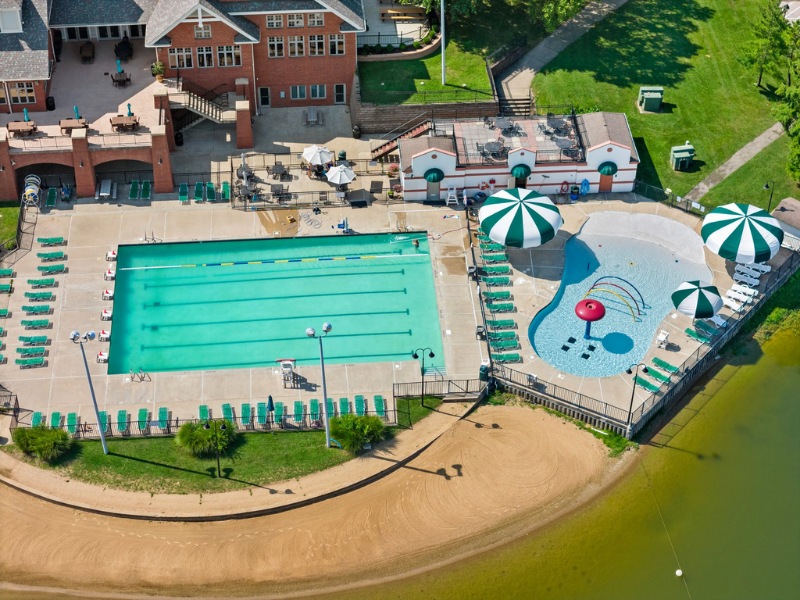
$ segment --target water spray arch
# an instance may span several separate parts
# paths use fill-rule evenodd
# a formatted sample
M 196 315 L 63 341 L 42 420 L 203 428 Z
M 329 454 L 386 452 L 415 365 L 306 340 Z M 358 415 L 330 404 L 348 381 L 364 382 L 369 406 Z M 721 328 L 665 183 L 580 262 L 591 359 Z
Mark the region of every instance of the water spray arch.
M 636 313 L 634 313 L 633 309 L 628 301 L 624 297 L 617 293 L 613 291 L 606 288 L 594 287 L 594 286 L 582 297 L 585 298 L 591 295 L 595 292 L 605 292 L 610 294 L 616 297 L 622 301 L 630 311 L 634 323 L 637 319 Z

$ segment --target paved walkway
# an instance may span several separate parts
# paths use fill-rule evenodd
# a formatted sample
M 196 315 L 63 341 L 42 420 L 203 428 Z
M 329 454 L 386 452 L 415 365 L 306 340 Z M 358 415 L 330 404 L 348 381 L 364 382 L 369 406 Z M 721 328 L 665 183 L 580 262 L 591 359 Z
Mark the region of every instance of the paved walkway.
M 625 4 L 629 0 L 597 0 L 589 4 L 577 15 L 562 25 L 525 55 L 499 78 L 498 90 L 503 97 L 527 97 L 530 91 L 534 75 L 565 49 L 613 11 Z
M 717 185 L 723 180 L 784 134 L 784 127 L 779 123 L 775 123 L 763 133 L 741 148 L 729 159 L 700 182 L 686 194 L 685 199 L 697 202 L 708 193 L 710 189 Z

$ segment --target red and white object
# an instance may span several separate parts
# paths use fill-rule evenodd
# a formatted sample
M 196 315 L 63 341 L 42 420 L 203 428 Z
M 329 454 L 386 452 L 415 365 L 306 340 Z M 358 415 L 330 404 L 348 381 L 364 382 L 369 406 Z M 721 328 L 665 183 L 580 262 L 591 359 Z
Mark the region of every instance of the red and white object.
M 100 351 L 97 355 L 97 362 L 100 363 L 107 363 L 108 361 L 109 356 L 108 352 Z
M 107 321 L 111 321 L 113 316 L 113 311 L 109 309 L 104 309 L 101 313 L 101 320 Z
M 116 273 L 114 269 L 109 269 L 105 272 L 104 276 L 104 280 L 108 280 L 111 281 L 115 280 Z
M 107 289 L 103 291 L 102 295 L 102 299 L 105 300 L 113 300 L 114 298 L 114 291 L 110 289 Z
M 117 252 L 112 250 L 111 250 L 106 253 L 106 260 L 109 261 L 116 261 L 117 259 Z
M 98 341 L 103 342 L 109 342 L 110 340 L 111 332 L 106 330 L 101 330 L 98 335 Z

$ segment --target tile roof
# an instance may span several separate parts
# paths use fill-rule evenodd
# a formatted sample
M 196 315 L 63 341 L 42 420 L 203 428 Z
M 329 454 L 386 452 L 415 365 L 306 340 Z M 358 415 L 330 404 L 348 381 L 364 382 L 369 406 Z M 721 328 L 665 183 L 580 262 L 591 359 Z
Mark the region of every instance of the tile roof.
M 398 146 L 400 158 L 400 163 L 406 168 L 410 168 L 412 157 L 420 153 L 433 148 L 443 151 L 455 154 L 456 150 L 454 142 L 451 137 L 436 137 L 424 136 L 423 137 L 404 139 L 400 140 Z
M 159 0 L 52 0 L 53 4 L 50 20 L 51 26 L 77 26 L 146 23 L 150 17 Z
M 0 9 L 11 9 L 15 8 L 19 9 L 21 6 L 24 0 L 0 0 Z
M 159 0 L 157 8 L 153 12 L 147 23 L 145 46 L 152 46 L 156 44 L 173 29 L 176 23 L 199 6 L 223 21 L 243 35 L 238 38 L 237 43 L 251 42 L 260 40 L 260 30 L 258 25 L 242 16 L 231 15 L 231 4 L 210 0 Z
M 608 142 L 612 142 L 631 149 L 631 158 L 638 162 L 639 158 L 626 117 L 624 113 L 596 112 L 577 116 L 578 121 L 583 123 L 582 131 L 585 132 L 586 137 L 583 141 L 587 150 Z
M 50 78 L 49 43 L 47 16 L 47 10 L 48 0 L 19 0 L 23 25 L 23 31 L 19 33 L 6 33 L 0 34 L 0 80 L 7 81 L 20 81 L 45 80 Z

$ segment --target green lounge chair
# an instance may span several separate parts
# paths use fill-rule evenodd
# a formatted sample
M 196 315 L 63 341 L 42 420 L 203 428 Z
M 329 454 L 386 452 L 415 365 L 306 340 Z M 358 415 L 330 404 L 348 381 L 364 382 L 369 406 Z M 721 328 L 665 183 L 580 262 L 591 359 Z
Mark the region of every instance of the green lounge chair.
M 27 282 L 33 288 L 55 287 L 55 278 L 42 278 L 40 279 L 28 279 Z
M 282 428 L 284 424 L 284 406 L 282 402 L 275 402 L 274 407 L 274 420 L 275 424 Z
M 40 305 L 24 305 L 20 308 L 29 315 L 38 315 L 49 314 L 51 310 L 50 304 L 42 304 Z
M 477 233 L 477 239 L 482 242 L 492 242 L 491 238 L 487 235 L 481 232 Z
M 652 363 L 663 370 L 673 374 L 677 373 L 680 370 L 679 367 L 673 365 L 657 357 L 652 358 Z
M 499 363 L 516 363 L 522 361 L 521 355 L 517 353 L 504 353 L 498 354 L 493 352 L 491 355 L 492 360 Z
M 243 403 L 241 406 L 241 420 L 243 426 L 249 428 L 251 424 L 252 410 L 250 403 Z
M 315 398 L 310 400 L 310 420 L 312 426 L 318 426 L 321 421 L 320 412 L 320 404 L 318 399 Z
M 512 319 L 502 319 L 498 320 L 487 320 L 486 322 L 488 327 L 492 329 L 516 329 L 518 324 Z
M 215 185 L 210 181 L 206 183 L 206 197 L 209 202 L 216 202 L 216 192 Z
M 357 416 L 366 416 L 366 405 L 365 400 L 363 395 L 356 395 L 354 399 L 355 403 L 355 411 Z
M 207 405 L 200 405 L 199 410 L 199 417 L 201 421 L 208 421 L 210 417 L 210 413 L 209 409 Z
M 77 431 L 78 425 L 78 418 L 76 413 L 70 412 L 67 416 L 67 430 L 71 435 L 75 435 Z
M 506 275 L 511 274 L 511 267 L 508 265 L 485 265 L 480 269 L 485 273 L 493 275 Z
M 715 336 L 721 333 L 720 330 L 707 323 L 703 321 L 697 320 L 695 324 L 696 329 L 701 333 L 705 335 L 711 336 Z
M 655 393 L 659 390 L 659 386 L 653 384 L 639 376 L 635 376 L 634 379 L 635 383 L 646 390 L 651 393 Z
M 55 251 L 51 252 L 41 252 L 37 253 L 37 256 L 41 261 L 46 262 L 61 260 L 65 260 L 65 253 L 62 251 Z
M 30 368 L 41 367 L 45 366 L 45 357 L 32 357 L 30 358 L 19 358 L 15 360 L 15 364 L 16 364 L 21 368 Z
M 511 279 L 508 277 L 493 277 L 480 277 L 483 283 L 488 286 L 511 286 Z
M 512 293 L 509 291 L 485 291 L 481 293 L 485 301 L 503 300 L 507 301 L 513 299 Z
M 147 408 L 140 408 L 138 412 L 137 424 L 139 429 L 140 433 L 145 433 L 149 427 L 149 412 Z
M 57 195 L 58 191 L 56 187 L 52 187 L 48 189 L 45 207 L 52 208 L 56 206 Z
M 500 351 L 516 349 L 520 348 L 520 344 L 517 339 L 509 340 L 490 341 L 490 346 L 492 350 L 498 350 Z
M 37 242 L 43 246 L 58 246 L 64 244 L 64 237 L 41 237 L 37 238 Z
M 6 318 L 9 316 L 9 312 L 7 308 L 5 309 L 0 309 L 0 318 Z
M 19 341 L 27 345 L 45 345 L 49 342 L 49 338 L 46 336 L 19 336 Z
M 203 192 L 204 188 L 203 182 L 196 182 L 194 192 L 194 200 L 197 204 L 204 201 L 204 196 Z
M 232 407 L 229 403 L 224 403 L 222 406 L 223 419 L 224 419 L 233 423 L 233 419 L 234 419 Z
M 120 433 L 124 434 L 128 432 L 129 428 L 128 415 L 127 411 L 123 409 L 117 412 L 117 428 Z
M 685 332 L 689 337 L 703 344 L 711 344 L 711 339 L 691 328 L 686 328 Z
M 53 292 L 47 291 L 42 292 L 25 292 L 24 297 L 30 300 L 35 301 L 53 301 L 54 297 Z
M 132 180 L 130 185 L 129 192 L 129 200 L 138 200 L 140 193 L 140 188 L 138 180 Z
M 505 251 L 505 247 L 503 245 L 495 243 L 480 243 L 480 250 L 488 252 L 498 252 Z
M 0 270 L 0 278 L 9 278 L 14 276 L 14 273 L 13 268 L 3 268 L 1 269 Z
M 188 184 L 184 183 L 180 183 L 179 188 L 179 201 L 183 204 L 189 204 L 189 195 Z
M 509 302 L 510 303 L 487 303 L 486 308 L 492 312 L 498 313 L 505 312 L 516 312 L 516 308 L 514 304 Z
M 151 182 L 148 180 L 144 180 L 141 186 L 141 190 L 140 199 L 144 201 L 151 201 Z
M 517 340 L 517 333 L 514 331 L 503 330 L 505 331 L 492 331 L 488 332 L 488 337 L 490 341 L 503 340 Z
M 334 417 L 336 415 L 334 402 L 332 398 L 327 398 L 326 402 L 326 406 L 327 416 L 329 419 Z
M 159 428 L 163 431 L 168 431 L 169 427 L 169 411 L 168 407 L 163 406 L 159 407 L 158 416 L 158 424 Z
M 0 293 L 6 293 L 10 294 L 12 291 L 12 284 L 0 284 Z
M 386 408 L 384 398 L 380 395 L 374 395 L 373 400 L 375 411 L 377 415 L 383 419 L 387 419 L 387 415 Z
M 41 357 L 45 355 L 46 349 L 42 346 L 30 346 L 24 347 L 16 348 L 16 352 L 24 358 Z
M 62 420 L 62 416 L 59 411 L 55 411 L 51 413 L 50 422 L 50 427 L 55 429 L 61 427 Z
M 0 336 L 1 336 L 5 335 L 6 331 L 5 328 L 1 327 L 0 328 Z
M 302 401 L 299 400 L 294 402 L 294 413 L 293 417 L 296 425 L 303 426 L 304 422 L 304 406 Z
M 258 402 L 256 412 L 256 423 L 262 427 L 266 426 L 267 422 L 268 415 L 267 406 L 266 402 Z
M 660 383 L 665 383 L 671 381 L 669 376 L 654 368 L 648 368 L 646 375 L 647 375 Z
M 224 202 L 229 202 L 231 198 L 230 182 L 226 181 L 223 181 L 221 187 L 221 200 Z
M 31 426 L 34 427 L 39 427 L 44 422 L 44 418 L 43 414 L 39 411 L 37 411 L 33 413 L 32 417 Z
M 484 263 L 491 264 L 502 263 L 508 261 L 508 256 L 504 253 L 488 253 L 480 255 Z
M 64 273 L 66 270 L 66 265 L 62 263 L 61 264 L 45 265 L 40 265 L 36 267 L 38 271 L 44 274 L 51 274 Z
M 339 415 L 342 416 L 350 414 L 350 407 L 349 398 L 343 397 L 339 399 Z
M 108 432 L 109 428 L 109 424 L 108 413 L 105 411 L 100 411 L 100 430 L 104 432 L 104 433 Z

